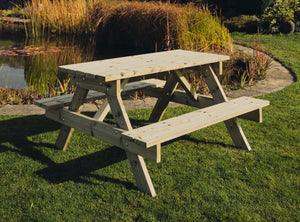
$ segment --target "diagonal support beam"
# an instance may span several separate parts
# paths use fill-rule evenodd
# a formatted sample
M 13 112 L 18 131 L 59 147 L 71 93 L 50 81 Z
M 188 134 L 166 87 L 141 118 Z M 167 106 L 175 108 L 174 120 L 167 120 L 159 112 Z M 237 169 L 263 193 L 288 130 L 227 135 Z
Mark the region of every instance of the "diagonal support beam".
M 89 90 L 78 87 L 75 90 L 69 110 L 80 113 L 81 107 L 84 101 L 87 96 Z M 59 149 L 64 150 L 66 149 L 70 139 L 74 130 L 74 129 L 64 125 L 61 128 L 60 132 L 56 141 L 55 146 Z
M 195 92 L 193 88 L 188 81 L 185 76 L 183 71 L 176 70 L 173 72 L 175 72 L 177 77 L 180 84 L 184 89 L 185 91 L 193 100 L 197 101 L 198 97 L 197 93 Z
M 205 70 L 204 77 L 211 93 L 214 99 L 215 103 L 219 103 L 228 101 L 228 100 L 217 77 L 214 72 L 213 68 L 209 65 L 204 68 L 206 69 Z M 249 151 L 252 149 L 251 148 L 247 140 L 241 127 L 236 118 L 234 118 L 224 122 L 231 137 L 234 143 L 237 148 L 244 149 Z
M 156 122 L 160 121 L 170 101 L 172 96 L 176 89 L 178 85 L 178 78 L 175 76 L 177 75 L 172 72 L 171 73 L 168 80 L 167 81 L 153 109 L 149 119 L 149 122 Z
M 124 106 L 123 102 L 121 98 L 121 91 L 120 80 L 118 80 L 114 82 L 113 81 L 111 89 L 108 90 L 107 95 L 108 102 L 110 106 L 113 116 L 119 128 L 127 130 L 132 130 L 132 127 Z M 128 151 L 126 153 L 128 159 L 138 187 L 141 191 L 147 193 L 153 197 L 156 196 L 156 193 L 149 174 L 143 157 Z M 160 145 L 158 145 L 156 149 L 160 149 Z

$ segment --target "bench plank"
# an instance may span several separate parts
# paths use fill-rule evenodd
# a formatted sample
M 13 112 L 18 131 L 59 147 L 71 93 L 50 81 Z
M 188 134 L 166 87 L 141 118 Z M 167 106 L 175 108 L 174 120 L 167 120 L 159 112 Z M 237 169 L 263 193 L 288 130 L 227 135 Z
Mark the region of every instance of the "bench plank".
M 199 94 L 195 94 L 197 95 L 197 100 L 193 99 L 184 92 L 184 91 L 180 90 L 176 90 L 173 94 L 170 101 L 184 105 L 186 105 L 201 109 L 210 106 L 215 105 L 215 103 L 214 99 L 210 96 L 203 95 Z M 248 113 L 247 113 L 237 117 L 240 118 L 260 123 L 262 122 L 262 109 L 258 109 Z M 160 88 L 155 88 L 147 89 L 144 93 L 148 96 L 159 98 L 160 94 L 161 94 L 162 88 L 158 87 Z
M 34 102 L 34 104 L 41 107 L 45 109 L 53 109 L 65 107 L 70 105 L 73 97 L 73 94 L 70 94 L 66 95 L 38 100 Z M 165 81 L 164 80 L 154 79 L 146 79 L 148 80 L 143 80 L 135 82 L 127 83 L 122 91 L 122 93 L 150 88 L 163 87 L 165 83 Z M 99 92 L 90 90 L 84 102 L 87 102 L 100 99 L 106 98 L 106 94 Z
M 189 133 L 209 126 L 223 121 L 228 120 L 241 115 L 261 108 L 269 105 L 269 101 L 261 100 L 248 97 L 240 97 L 242 98 L 234 99 L 229 101 L 214 105 L 209 107 L 166 120 L 128 131 L 123 133 L 124 138 L 128 139 L 130 141 L 134 141 L 143 147 L 147 148 L 173 139 Z

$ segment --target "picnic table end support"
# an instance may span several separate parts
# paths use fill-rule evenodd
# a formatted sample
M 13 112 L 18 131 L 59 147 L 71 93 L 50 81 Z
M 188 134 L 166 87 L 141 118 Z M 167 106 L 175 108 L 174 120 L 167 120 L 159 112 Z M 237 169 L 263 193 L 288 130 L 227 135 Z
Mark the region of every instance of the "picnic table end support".
M 89 90 L 78 87 L 75 90 L 69 110 L 80 113 L 81 107 L 84 101 L 87 96 Z M 55 145 L 56 148 L 62 150 L 66 150 L 67 147 L 71 137 L 74 130 L 74 129 L 64 125 L 62 125 L 62 126 L 57 139 Z
M 138 189 L 152 196 L 152 197 L 156 196 L 155 190 L 149 174 L 143 157 L 134 153 L 126 151 L 126 155 L 128 159 L 137 184 Z M 121 98 L 121 85 L 119 80 L 118 80 L 114 82 L 113 81 L 111 89 L 107 91 L 107 95 L 108 101 L 110 107 L 114 118 L 118 126 L 119 127 L 126 130 L 133 130 L 128 116 Z
M 218 79 L 212 66 L 208 65 L 209 66 L 206 66 L 204 77 L 212 95 L 216 103 L 224 102 L 228 101 L 228 100 Z M 251 148 L 245 136 L 243 131 L 236 118 L 234 118 L 229 120 L 225 121 L 225 124 L 230 135 L 234 143 L 237 148 L 246 150 L 250 151 L 252 149 Z

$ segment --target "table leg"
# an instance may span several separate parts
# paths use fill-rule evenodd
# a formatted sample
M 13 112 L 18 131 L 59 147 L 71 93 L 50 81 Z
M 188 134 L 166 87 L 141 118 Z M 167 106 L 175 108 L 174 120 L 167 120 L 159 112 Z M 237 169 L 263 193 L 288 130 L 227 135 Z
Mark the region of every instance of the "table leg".
M 160 121 L 169 103 L 171 98 L 175 91 L 178 85 L 178 80 L 176 76 L 172 71 L 168 79 L 154 107 L 149 119 L 150 122 L 156 122 Z
M 78 88 L 78 86 L 75 90 L 69 110 L 76 112 L 80 112 L 81 108 L 81 106 L 88 93 L 88 89 Z M 61 128 L 60 132 L 56 141 L 55 146 L 59 149 L 64 150 L 66 149 L 72 134 L 74 129 L 64 125 Z
M 228 101 L 228 100 L 217 77 L 214 72 L 213 68 L 211 66 L 207 66 L 205 69 L 205 73 L 204 75 L 206 82 L 213 97 L 215 102 L 218 103 Z M 237 148 L 244 149 L 249 151 L 252 149 L 251 148 L 245 136 L 243 131 L 236 118 L 234 118 L 229 120 L 225 121 L 225 124 L 230 135 L 234 143 Z
M 142 156 L 126 151 L 126 155 L 128 159 L 138 187 L 140 191 L 147 193 L 153 197 L 156 196 L 156 193 L 149 174 L 144 160 Z M 117 86 L 121 83 L 117 80 L 114 86 L 108 91 L 107 96 L 108 102 L 110 106 L 113 116 L 118 126 L 123 129 L 130 130 L 132 129 L 132 127 L 124 106 L 123 102 L 120 95 L 120 86 Z
M 100 121 L 103 121 L 107 115 L 110 110 L 110 106 L 109 105 L 107 97 L 101 105 L 99 109 L 96 113 L 93 118 L 94 118 Z M 125 85 L 126 85 L 129 80 L 130 79 L 124 79 L 121 85 L 121 89 L 123 89 Z

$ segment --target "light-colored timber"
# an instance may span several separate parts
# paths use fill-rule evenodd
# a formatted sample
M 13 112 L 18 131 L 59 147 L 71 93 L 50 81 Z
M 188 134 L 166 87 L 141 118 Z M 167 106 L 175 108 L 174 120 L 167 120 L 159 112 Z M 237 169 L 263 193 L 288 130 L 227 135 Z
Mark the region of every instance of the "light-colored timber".
M 94 137 L 118 147 L 123 149 L 140 155 L 147 159 L 158 163 L 161 159 L 160 148 L 158 151 L 156 146 L 152 148 L 148 149 L 142 149 L 142 147 L 134 143 L 122 140 L 122 134 L 125 130 L 114 127 L 107 123 L 99 121 L 93 118 L 79 113 L 73 112 L 64 108 L 62 109 L 51 109 L 46 111 L 46 117 L 62 124 L 67 127 L 71 127 L 86 134 Z
M 213 97 L 205 95 L 197 94 L 196 100 L 192 98 L 184 91 L 180 90 L 176 90 L 170 99 L 171 101 L 179 104 L 186 105 L 201 109 L 216 104 L 213 98 Z M 248 120 L 249 120 L 260 123 L 262 122 L 262 110 L 261 108 L 237 117 Z M 160 94 L 161 94 L 162 88 L 153 88 L 145 91 L 145 94 L 148 96 L 159 98 Z
M 173 139 L 189 133 L 209 126 L 223 121 L 231 119 L 235 117 L 269 105 L 268 101 L 246 97 L 240 97 L 242 98 L 235 99 L 225 102 L 221 103 L 199 110 L 194 111 L 183 115 L 152 124 L 129 131 L 124 132 L 123 134 L 128 140 L 133 141 L 142 146 L 146 148 L 154 146 L 154 145 L 169 141 Z
M 71 75 L 71 84 L 77 86 L 74 94 L 36 101 L 35 104 L 46 109 L 46 116 L 64 125 L 57 140 L 59 142 L 58 147 L 65 149 L 72 133 L 73 128 L 125 150 L 128 159 L 138 187 L 142 191 L 154 197 L 156 193 L 146 166 L 144 158 L 157 162 L 161 162 L 161 144 L 181 136 L 220 122 L 224 122 L 236 147 L 251 151 L 250 146 L 237 120 L 240 117 L 258 122 L 262 122 L 262 108 L 269 105 L 268 101 L 246 97 L 228 100 L 221 86 L 216 74 L 222 74 L 222 62 L 229 59 L 229 56 L 180 50 L 175 50 L 106 60 L 70 65 L 60 66 L 59 70 Z M 121 97 L 121 92 L 135 91 L 141 89 L 151 89 L 150 93 L 158 98 L 149 120 L 156 122 L 133 130 Z M 195 92 L 183 74 L 185 68 L 196 68 L 204 76 L 212 97 L 200 95 Z M 183 115 L 159 122 L 170 100 L 171 101 L 196 107 L 201 109 Z M 82 102 L 104 98 L 106 99 L 93 118 L 79 114 Z M 170 71 L 168 81 L 150 79 L 126 84 L 129 78 L 156 73 Z M 118 127 L 102 122 L 110 109 Z M 185 91 L 175 90 L 179 84 Z M 70 106 L 68 111 L 64 106 Z
M 82 63 L 69 65 L 59 66 L 59 71 L 75 75 L 78 77 L 98 79 L 105 82 L 113 81 L 119 79 L 123 79 L 167 71 L 180 69 L 198 66 L 206 64 L 218 63 L 229 59 L 229 56 L 207 53 L 203 53 L 181 50 L 174 50 L 170 51 L 166 51 L 157 53 L 151 53 L 140 55 L 130 56 L 118 58 Z
M 38 100 L 34 102 L 34 104 L 45 109 L 53 109 L 65 107 L 70 105 L 73 97 L 73 94 L 69 94 L 67 95 L 66 95 Z M 122 91 L 122 93 L 133 91 L 141 90 L 149 88 L 163 87 L 165 83 L 165 81 L 164 80 L 154 79 L 146 79 L 148 80 L 143 80 L 135 82 L 127 83 Z M 89 90 L 89 92 L 84 102 L 87 102 L 105 98 L 106 97 L 105 93 Z

